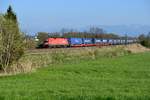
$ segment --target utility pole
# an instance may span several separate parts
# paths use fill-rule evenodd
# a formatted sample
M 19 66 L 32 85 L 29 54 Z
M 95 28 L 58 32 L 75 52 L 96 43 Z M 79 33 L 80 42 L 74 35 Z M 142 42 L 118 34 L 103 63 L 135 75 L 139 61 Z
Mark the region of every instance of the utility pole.
M 129 44 L 127 43 L 128 41 L 128 36 L 129 35 L 125 34 L 125 45 Z

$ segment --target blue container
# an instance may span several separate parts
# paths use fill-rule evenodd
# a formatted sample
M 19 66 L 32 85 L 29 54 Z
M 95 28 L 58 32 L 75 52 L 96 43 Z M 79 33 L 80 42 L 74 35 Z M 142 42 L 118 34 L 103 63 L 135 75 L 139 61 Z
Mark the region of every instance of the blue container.
M 121 40 L 119 39 L 117 39 L 117 44 L 121 44 Z
M 121 44 L 125 44 L 125 40 L 121 40 Z
M 86 44 L 94 44 L 94 40 L 91 38 L 83 38 L 83 43 Z
M 102 39 L 94 39 L 94 43 L 98 44 L 102 43 Z
M 82 38 L 69 38 L 68 40 L 70 45 L 79 45 L 83 43 Z
M 115 38 L 113 41 L 114 46 L 115 45 L 117 44 L 117 40 Z
M 108 43 L 114 44 L 113 43 L 113 39 L 108 39 Z
M 102 42 L 104 43 L 108 43 L 108 39 L 103 39 Z

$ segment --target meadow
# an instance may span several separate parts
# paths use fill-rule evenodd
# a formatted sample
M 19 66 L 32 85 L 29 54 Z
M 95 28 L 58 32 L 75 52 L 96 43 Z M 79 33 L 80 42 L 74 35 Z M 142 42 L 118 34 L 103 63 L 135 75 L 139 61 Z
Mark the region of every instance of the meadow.
M 61 62 L 57 63 L 53 63 L 44 67 L 45 68 L 40 68 L 33 72 L 25 74 L 20 74 L 12 76 L 6 76 L 0 77 L 0 100 L 5 100 L 3 99 L 10 100 L 149 100 L 150 98 L 150 52 L 145 52 L 147 53 L 130 54 L 113 57 L 97 57 L 94 59 L 79 59 L 75 61 Z

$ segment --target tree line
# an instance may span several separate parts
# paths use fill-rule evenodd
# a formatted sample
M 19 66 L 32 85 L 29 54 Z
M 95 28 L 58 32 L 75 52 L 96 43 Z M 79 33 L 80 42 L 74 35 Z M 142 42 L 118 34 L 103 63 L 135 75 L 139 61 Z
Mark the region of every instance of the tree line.
M 143 34 L 140 35 L 138 39 L 139 39 L 140 44 L 146 47 L 150 48 L 150 31 L 147 35 Z
M 118 35 L 114 33 L 108 33 L 103 30 L 103 29 L 96 27 L 92 27 L 87 31 L 83 32 L 79 32 L 75 30 L 71 29 L 70 30 L 68 29 L 62 29 L 61 32 L 50 33 L 44 32 L 38 32 L 37 35 L 36 35 L 39 40 L 37 44 L 39 44 L 44 43 L 42 42 L 46 40 L 46 39 L 51 37 L 52 38 L 59 38 L 57 37 L 64 38 L 69 38 L 73 37 L 78 38 L 103 38 L 118 39 L 137 39 L 140 44 L 146 47 L 150 48 L 150 32 L 146 35 L 147 34 L 142 34 L 137 37 L 126 36 L 128 35 L 126 34 L 123 36 Z
M 37 35 L 38 40 L 39 38 L 38 44 L 42 43 L 44 41 L 48 38 L 50 37 L 53 38 L 72 38 L 70 37 L 79 38 L 115 38 L 113 39 L 118 38 L 120 38 L 120 36 L 113 33 L 106 33 L 103 29 L 96 27 L 91 27 L 88 31 L 82 32 L 71 29 L 70 30 L 68 29 L 62 29 L 61 32 L 48 33 L 46 32 L 38 32 Z

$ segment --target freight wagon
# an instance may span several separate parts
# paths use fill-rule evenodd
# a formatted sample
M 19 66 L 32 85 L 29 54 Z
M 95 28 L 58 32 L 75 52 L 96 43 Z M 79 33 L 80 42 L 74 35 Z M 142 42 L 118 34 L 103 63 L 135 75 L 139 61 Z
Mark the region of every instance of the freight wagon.
M 95 46 L 102 46 L 103 44 L 103 40 L 101 39 L 95 38 L 94 40 Z
M 83 38 L 83 46 L 86 47 L 91 46 L 95 46 L 94 39 L 92 38 Z
M 68 38 L 68 42 L 70 47 L 82 47 L 83 46 L 83 42 L 82 38 Z

